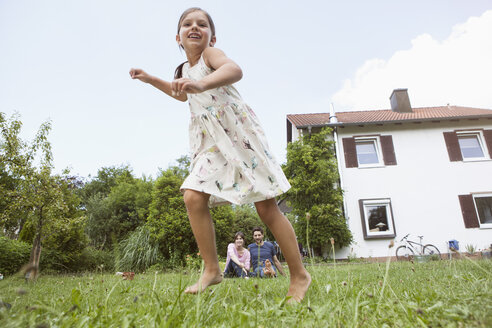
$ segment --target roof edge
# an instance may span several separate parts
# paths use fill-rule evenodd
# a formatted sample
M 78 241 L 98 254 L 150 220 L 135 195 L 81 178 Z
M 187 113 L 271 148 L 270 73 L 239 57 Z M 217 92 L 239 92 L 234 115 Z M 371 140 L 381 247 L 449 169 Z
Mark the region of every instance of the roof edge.
M 485 114 L 481 115 L 464 116 L 450 117 L 438 117 L 434 118 L 414 119 L 395 120 L 389 121 L 378 121 L 358 122 L 354 122 L 346 123 L 342 122 L 321 124 L 315 124 L 301 125 L 299 126 L 289 120 L 296 128 L 320 127 L 324 127 L 326 126 L 330 127 L 347 126 L 370 125 L 383 124 L 408 123 L 426 122 L 437 121 L 451 121 L 455 120 L 476 119 L 484 119 L 482 118 L 492 119 L 492 114 Z

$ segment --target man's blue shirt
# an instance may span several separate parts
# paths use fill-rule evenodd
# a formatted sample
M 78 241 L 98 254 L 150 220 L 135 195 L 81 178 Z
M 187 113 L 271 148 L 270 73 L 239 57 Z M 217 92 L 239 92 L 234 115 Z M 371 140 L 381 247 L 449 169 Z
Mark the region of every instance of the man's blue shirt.
M 248 248 L 250 252 L 252 267 L 254 271 L 257 268 L 258 264 L 258 248 L 260 253 L 259 257 L 260 265 L 264 267 L 264 261 L 268 258 L 274 267 L 275 265 L 273 261 L 273 258 L 276 254 L 274 245 L 270 242 L 264 241 L 264 244 L 260 247 L 255 243 L 249 244 Z

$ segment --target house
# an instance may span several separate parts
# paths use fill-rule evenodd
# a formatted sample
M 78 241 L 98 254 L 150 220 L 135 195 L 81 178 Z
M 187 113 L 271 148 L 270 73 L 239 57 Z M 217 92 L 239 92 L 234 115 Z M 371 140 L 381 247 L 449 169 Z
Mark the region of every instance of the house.
M 492 242 L 492 110 L 448 105 L 439 107 L 411 108 L 407 89 L 395 89 L 390 98 L 391 109 L 383 110 L 361 111 L 330 113 L 287 115 L 287 138 L 289 142 L 307 133 L 315 133 L 325 126 L 333 128 L 341 185 L 344 192 L 344 210 L 348 225 L 353 234 L 354 244 L 337 252 L 336 258 L 345 258 L 349 256 L 378 258 L 395 255 L 394 250 L 387 247 L 393 238 L 397 245 L 405 235 L 410 234 L 409 239 L 419 242 L 418 236 L 423 236 L 423 243 L 435 244 L 443 254 L 448 252 L 448 241 L 458 239 L 461 251 L 469 244 L 479 249 L 488 248 Z

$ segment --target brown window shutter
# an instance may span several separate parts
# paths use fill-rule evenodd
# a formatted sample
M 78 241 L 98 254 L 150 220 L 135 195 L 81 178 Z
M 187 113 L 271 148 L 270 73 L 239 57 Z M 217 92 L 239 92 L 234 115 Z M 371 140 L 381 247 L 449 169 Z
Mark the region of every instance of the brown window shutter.
M 477 228 L 479 227 L 479 223 L 477 214 L 475 208 L 473 197 L 472 195 L 458 195 L 461 207 L 465 228 Z
M 347 168 L 358 167 L 358 161 L 356 151 L 355 143 L 355 139 L 353 138 L 343 138 L 342 140 L 343 144 L 345 160 L 345 163 Z
M 292 141 L 292 126 L 291 122 L 287 119 L 286 121 L 287 127 L 287 143 L 293 142 Z
M 490 158 L 492 158 L 492 130 L 484 130 L 483 133 L 485 141 L 487 145 L 488 150 Z
M 384 164 L 387 165 L 396 165 L 397 163 L 391 134 L 387 136 L 380 136 L 381 145 L 383 156 Z
M 360 211 L 362 228 L 363 228 L 364 239 L 367 239 L 367 231 L 365 221 L 365 214 L 363 200 L 361 199 L 359 199 L 359 207 Z
M 444 137 L 450 161 L 461 161 L 463 160 L 460 147 L 459 146 L 458 138 L 455 132 L 443 132 Z

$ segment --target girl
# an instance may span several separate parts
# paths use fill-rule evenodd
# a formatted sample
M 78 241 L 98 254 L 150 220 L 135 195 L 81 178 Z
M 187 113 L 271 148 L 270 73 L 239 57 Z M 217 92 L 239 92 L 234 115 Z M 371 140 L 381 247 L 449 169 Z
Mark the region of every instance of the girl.
M 280 167 L 272 156 L 263 131 L 254 113 L 242 99 L 233 84 L 242 78 L 241 68 L 220 50 L 214 47 L 216 40 L 214 24 L 209 14 L 200 8 L 190 8 L 183 13 L 179 20 L 176 41 L 185 52 L 188 60 L 176 69 L 174 80 L 170 83 L 148 74 L 140 69 L 131 69 L 130 77 L 150 84 L 177 100 L 188 101 L 191 112 L 190 131 L 190 145 L 192 153 L 191 171 L 181 187 L 191 226 L 204 262 L 204 271 L 198 282 L 187 288 L 184 292 L 194 294 L 201 292 L 209 286 L 219 283 L 223 280 L 218 261 L 215 240 L 215 233 L 208 206 L 214 206 L 224 203 L 242 204 L 254 202 L 259 216 L 272 232 L 282 249 L 290 270 L 290 285 L 287 296 L 296 301 L 302 301 L 311 282 L 311 277 L 302 264 L 294 232 L 290 223 L 278 209 L 275 197 L 288 190 L 290 186 Z
M 244 248 L 244 241 L 245 237 L 243 233 L 240 231 L 235 234 L 234 243 L 230 243 L 228 246 L 226 263 L 224 273 L 224 277 L 237 277 L 248 278 L 248 272 L 250 268 L 250 253 L 248 249 Z

